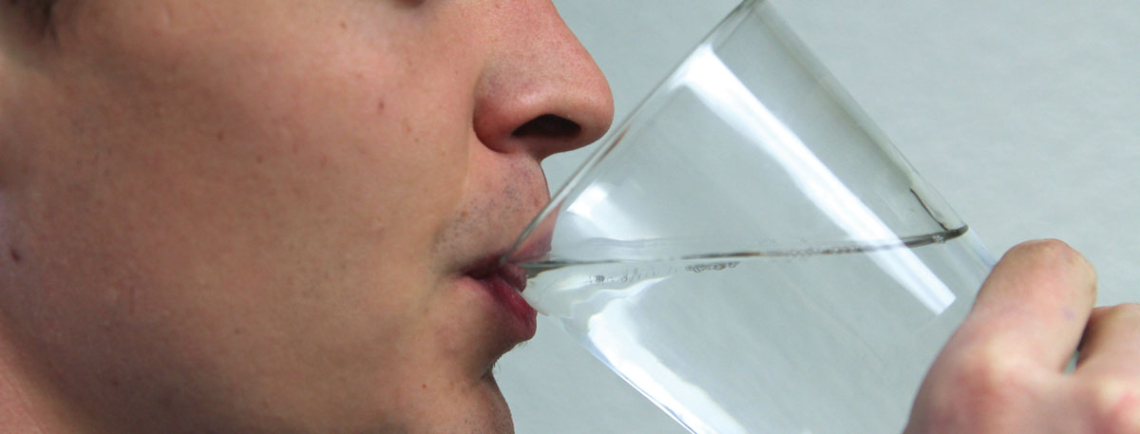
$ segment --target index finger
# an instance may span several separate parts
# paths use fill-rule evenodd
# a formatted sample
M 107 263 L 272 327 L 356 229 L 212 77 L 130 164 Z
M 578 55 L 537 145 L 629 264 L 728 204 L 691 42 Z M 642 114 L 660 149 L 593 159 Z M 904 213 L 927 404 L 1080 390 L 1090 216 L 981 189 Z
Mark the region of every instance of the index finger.
M 996 266 L 984 284 L 970 313 L 948 346 L 954 346 L 958 354 L 994 357 L 1059 371 L 1069 362 L 1080 341 L 1096 299 L 1096 273 L 1087 260 L 1065 243 L 1053 239 L 1024 243 L 1011 249 Z

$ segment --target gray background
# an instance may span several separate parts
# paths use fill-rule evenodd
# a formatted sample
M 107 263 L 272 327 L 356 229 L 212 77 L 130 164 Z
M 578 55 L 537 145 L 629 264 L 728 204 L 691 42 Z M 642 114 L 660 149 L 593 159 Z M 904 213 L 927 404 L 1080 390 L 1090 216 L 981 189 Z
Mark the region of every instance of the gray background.
M 1100 305 L 1140 301 L 1140 230 L 1133 223 L 1140 208 L 1140 4 L 1133 0 L 1092 0 L 1085 2 L 1050 0 L 911 0 L 773 0 L 776 9 L 925 178 L 936 187 L 993 252 L 999 254 L 1022 240 L 1047 237 L 1064 239 L 1091 259 L 1100 273 Z M 537 339 L 503 358 L 497 375 L 514 413 L 519 434 L 599 433 L 629 434 L 686 432 L 563 335 L 554 322 L 541 318 Z M 618 119 L 622 119 L 707 32 L 738 3 L 733 0 L 555 0 L 556 5 L 612 82 Z M 556 189 L 591 150 L 551 158 L 545 166 Z

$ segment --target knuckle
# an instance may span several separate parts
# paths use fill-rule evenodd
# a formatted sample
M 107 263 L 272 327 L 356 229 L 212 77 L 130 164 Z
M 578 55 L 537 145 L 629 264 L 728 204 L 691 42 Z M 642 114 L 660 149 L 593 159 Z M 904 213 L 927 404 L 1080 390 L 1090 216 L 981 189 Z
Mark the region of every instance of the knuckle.
M 1091 264 L 1083 255 L 1063 241 L 1052 239 L 1037 242 L 1030 245 L 1030 251 L 1041 259 L 1060 265 L 1065 265 L 1076 268 L 1085 269 L 1089 271 L 1093 271 Z
M 1140 381 L 1130 381 L 1119 378 L 1100 378 L 1086 383 L 1084 393 L 1085 401 L 1092 405 L 1094 424 L 1097 433 L 1114 434 L 1140 434 L 1140 388 L 1136 388 Z
M 1117 305 L 1095 308 L 1093 315 L 1094 321 L 1104 321 L 1133 320 L 1140 319 L 1140 304 L 1132 303 L 1126 303 Z
M 984 396 L 1005 400 L 1024 395 L 1031 385 L 1027 370 L 1017 367 L 1014 363 L 1004 362 L 995 362 L 991 360 L 984 363 L 980 361 L 965 364 L 960 370 L 958 382 L 965 387 Z
M 966 407 L 981 412 L 1006 410 L 1018 407 L 1036 395 L 1037 383 L 1034 373 L 1038 371 L 1026 363 L 1015 359 L 996 355 L 987 357 L 984 351 L 959 358 L 949 370 L 944 386 L 948 389 L 957 391 L 953 396 L 953 406 L 959 408 Z
M 921 409 L 919 421 L 914 427 L 922 432 L 958 432 L 988 433 L 1023 432 L 1024 428 L 1031 425 L 1046 392 L 1043 371 L 1028 360 L 1009 357 L 999 346 L 985 345 L 966 352 L 958 352 L 937 361 L 923 387 L 923 393 L 916 402 L 916 408 Z
M 1095 287 L 1097 276 L 1094 266 L 1080 253 L 1065 242 L 1054 239 L 1043 239 L 1019 244 L 1010 250 L 1009 255 L 1025 259 L 1033 263 L 1033 267 L 1044 273 L 1061 273 L 1075 279 L 1077 283 L 1081 283 Z
M 1039 240 L 1028 241 L 1014 246 L 1010 251 L 1025 254 L 1040 255 L 1046 257 L 1067 258 L 1080 255 L 1071 246 L 1063 241 L 1056 239 L 1043 239 Z

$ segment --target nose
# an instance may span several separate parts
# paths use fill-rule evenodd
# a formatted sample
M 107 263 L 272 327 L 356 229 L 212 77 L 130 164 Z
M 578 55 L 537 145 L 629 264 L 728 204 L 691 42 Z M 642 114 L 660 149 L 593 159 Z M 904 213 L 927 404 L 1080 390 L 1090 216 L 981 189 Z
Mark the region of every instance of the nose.
M 493 53 L 484 69 L 477 88 L 474 115 L 475 132 L 482 143 L 498 152 L 509 153 L 525 152 L 539 161 L 550 155 L 579 148 L 601 138 L 609 128 L 613 115 L 613 101 L 609 86 L 597 65 L 565 24 L 549 0 L 491 2 L 497 4 Z

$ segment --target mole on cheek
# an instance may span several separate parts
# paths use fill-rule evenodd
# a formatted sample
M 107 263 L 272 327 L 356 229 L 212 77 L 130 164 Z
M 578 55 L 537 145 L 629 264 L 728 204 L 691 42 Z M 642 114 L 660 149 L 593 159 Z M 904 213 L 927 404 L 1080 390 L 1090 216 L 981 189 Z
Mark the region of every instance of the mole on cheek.
M 10 255 L 13 261 L 13 262 L 17 263 L 21 262 L 22 258 L 21 254 L 14 248 L 10 248 Z

